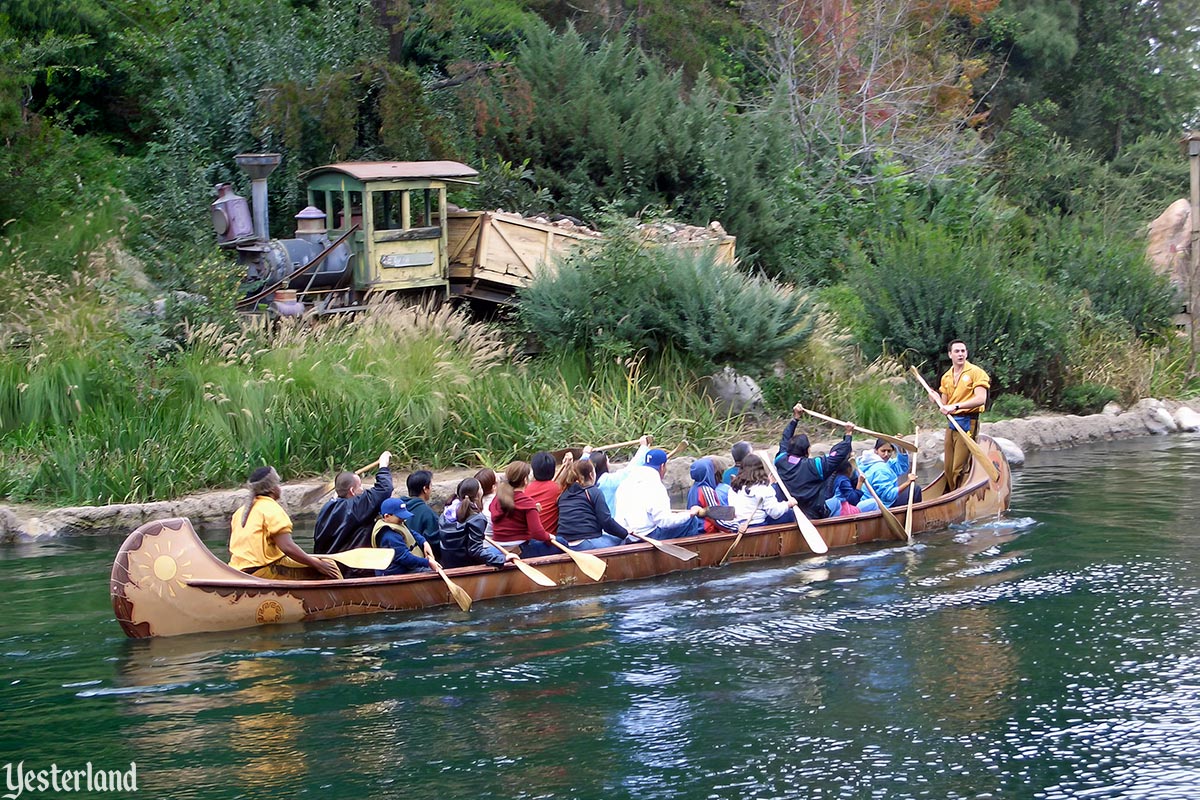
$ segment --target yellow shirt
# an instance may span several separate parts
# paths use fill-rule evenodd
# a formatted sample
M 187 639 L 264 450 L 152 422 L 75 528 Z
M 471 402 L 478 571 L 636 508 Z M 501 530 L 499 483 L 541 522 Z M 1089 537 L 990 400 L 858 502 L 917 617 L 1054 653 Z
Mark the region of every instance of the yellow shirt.
M 230 565 L 240 570 L 265 566 L 281 560 L 285 555 L 275 543 L 274 536 L 291 533 L 293 527 L 289 516 L 273 498 L 266 496 L 259 496 L 254 499 L 245 525 L 240 524 L 246 507 L 239 507 L 231 520 L 230 555 Z
M 946 405 L 963 404 L 973 399 L 976 387 L 981 386 L 990 391 L 990 378 L 981 368 L 966 361 L 957 382 L 955 383 L 953 366 L 942 376 L 939 389 Z M 966 413 L 975 414 L 985 410 L 985 405 L 970 409 Z

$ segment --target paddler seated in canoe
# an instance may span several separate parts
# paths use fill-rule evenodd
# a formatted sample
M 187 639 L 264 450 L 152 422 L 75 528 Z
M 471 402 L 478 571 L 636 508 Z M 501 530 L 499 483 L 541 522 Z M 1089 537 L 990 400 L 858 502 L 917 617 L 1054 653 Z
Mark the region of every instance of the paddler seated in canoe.
M 891 443 L 877 438 L 873 449 L 864 452 L 859 459 L 858 468 L 863 477 L 871 486 L 882 502 L 890 508 L 906 507 L 909 501 L 910 490 L 913 495 L 913 502 L 921 502 L 921 489 L 910 469 L 910 459 L 908 453 L 902 449 L 897 453 L 897 449 Z M 863 512 L 876 510 L 878 505 L 872 497 L 867 497 L 858 502 L 858 508 Z
M 616 507 L 615 493 L 618 487 L 628 475 L 630 468 L 644 464 L 645 457 L 649 450 L 652 437 L 644 434 L 639 440 L 639 446 L 633 456 L 624 468 L 617 470 L 612 470 L 606 452 L 602 450 L 594 451 L 586 448 L 583 457 L 590 459 L 595 468 L 596 478 L 596 486 L 602 494 L 611 512 L 615 513 Z
M 489 520 L 482 510 L 484 496 L 482 484 L 476 477 L 465 479 L 458 484 L 454 501 L 447 506 L 448 517 L 445 513 L 440 521 L 441 565 L 446 568 L 479 565 L 500 567 L 517 556 L 513 553 L 493 547 L 485 542 Z M 489 468 L 493 480 L 495 474 Z
M 577 550 L 588 550 L 622 545 L 629 532 L 614 519 L 602 494 L 595 486 L 595 467 L 588 458 L 582 458 L 567 467 L 564 479 L 566 487 L 558 499 L 558 526 L 559 538 L 566 541 L 568 546 Z
M 771 477 L 761 457 L 753 453 L 744 457 L 741 467 L 732 480 L 729 500 L 735 511 L 736 523 L 750 527 L 772 524 L 795 520 L 790 510 L 797 505 L 796 499 L 778 500 Z
M 827 456 L 809 457 L 810 442 L 807 434 L 794 432 L 804 410 L 798 402 L 793 409 L 793 417 L 784 428 L 774 464 L 780 479 L 794 498 L 803 514 L 810 519 L 821 519 L 830 515 L 825 504 L 824 487 L 827 479 L 838 472 L 852 452 L 852 436 L 855 426 L 846 424 L 844 439 L 834 445 Z
M 414 516 L 404 502 L 398 498 L 389 498 L 382 503 L 380 509 L 380 518 L 375 524 L 371 534 L 370 547 L 393 548 L 395 555 L 391 563 L 386 569 L 376 571 L 376 575 L 382 576 L 432 571 L 437 564 L 428 548 L 425 537 L 410 530 L 405 523 Z
M 392 496 L 393 485 L 389 467 L 390 461 L 390 451 L 380 453 L 374 487 L 364 488 L 361 478 L 353 472 L 342 472 L 337 475 L 334 484 L 336 497 L 327 502 L 318 514 L 314 529 L 314 553 L 319 554 L 338 553 L 368 545 L 372 527 L 383 502 Z M 368 576 L 374 573 L 358 570 L 347 570 L 346 577 Z
M 231 519 L 230 566 L 257 577 L 275 580 L 337 579 L 342 577 L 336 565 L 326 560 L 309 555 L 292 538 L 292 521 L 278 502 L 281 495 L 281 479 L 274 467 L 264 466 L 253 471 L 249 477 L 250 499 L 237 510 Z
M 529 482 L 524 491 L 537 505 L 543 528 L 552 536 L 557 535 L 558 523 L 558 501 L 562 488 L 555 479 L 557 465 L 554 455 L 545 450 L 533 455 L 530 464 L 533 480 Z M 568 466 L 572 457 L 569 452 L 563 466 Z
M 723 500 L 719 494 L 719 487 L 716 483 L 715 466 L 710 458 L 701 458 L 694 461 L 689 471 L 693 481 L 687 497 L 687 507 L 698 506 L 705 509 L 728 504 L 728 495 Z M 738 523 L 732 520 L 718 520 L 709 516 L 706 511 L 703 516 L 703 530 L 706 534 L 724 531 L 736 531 Z M 742 453 L 740 458 L 744 459 L 746 454 Z
M 440 551 L 440 523 L 437 515 L 429 505 L 432 492 L 433 473 L 428 470 L 416 470 L 406 478 L 407 497 L 402 498 L 413 517 L 408 521 L 409 530 L 421 534 L 427 541 L 434 554 L 438 555 Z
M 648 451 L 644 465 L 628 467 L 628 476 L 617 489 L 615 515 L 618 522 L 630 532 L 662 540 L 696 535 L 701 532 L 701 519 L 705 510 L 699 506 L 693 506 L 685 511 L 672 512 L 668 492 L 662 481 L 669 455 L 665 450 L 655 448 Z
M 535 501 L 525 493 L 531 473 L 529 462 L 514 461 L 505 468 L 504 479 L 497 487 L 496 496 L 491 505 L 491 514 L 493 526 L 493 541 L 507 548 L 519 548 L 521 557 L 534 557 L 556 554 L 561 552 L 550 543 L 551 537 L 544 527 Z

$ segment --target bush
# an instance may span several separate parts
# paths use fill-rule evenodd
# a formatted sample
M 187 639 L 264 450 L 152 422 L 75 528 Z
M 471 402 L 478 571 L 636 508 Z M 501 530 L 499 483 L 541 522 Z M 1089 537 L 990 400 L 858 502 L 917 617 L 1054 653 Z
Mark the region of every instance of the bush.
M 716 262 L 713 252 L 694 254 L 642 241 L 630 221 L 617 225 L 596 247 L 570 256 L 555 270 L 543 270 L 520 296 L 519 316 L 524 328 L 554 350 L 585 349 L 597 362 L 645 351 L 656 355 L 671 346 L 689 355 L 702 370 L 729 364 L 744 372 L 763 367 L 801 344 L 813 333 L 814 307 L 807 297 L 794 289 Z
M 1034 401 L 1018 394 L 1003 394 L 988 405 L 988 414 L 994 419 L 1010 419 L 1027 417 L 1035 411 L 1037 406 Z
M 1016 257 L 1003 249 L 1003 245 L 973 233 L 955 234 L 938 225 L 913 220 L 900 234 L 881 236 L 872 243 L 871 254 L 851 276 L 851 284 L 862 298 L 867 314 L 869 334 L 858 342 L 869 359 L 886 350 L 908 354 L 910 360 L 938 372 L 944 369 L 946 344 L 955 338 L 967 341 L 972 361 L 984 367 L 993 379 L 993 389 L 1017 392 L 1036 399 L 1051 394 L 1064 372 L 1064 344 L 1071 336 L 1070 315 L 1060 291 L 1024 273 Z
M 1060 403 L 1061 410 L 1078 415 L 1086 415 L 1099 413 L 1108 403 L 1118 401 L 1119 393 L 1114 388 L 1092 383 L 1085 383 L 1069 386 L 1064 389 Z

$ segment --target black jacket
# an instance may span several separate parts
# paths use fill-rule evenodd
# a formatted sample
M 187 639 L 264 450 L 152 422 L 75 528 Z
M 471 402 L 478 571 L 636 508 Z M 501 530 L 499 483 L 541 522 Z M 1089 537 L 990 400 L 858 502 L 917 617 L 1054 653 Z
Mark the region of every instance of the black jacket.
M 797 425 L 798 420 L 792 419 L 784 429 L 775 463 L 780 479 L 797 502 L 800 510 L 810 519 L 819 519 L 827 517 L 829 513 L 824 501 L 826 479 L 835 474 L 852 454 L 852 437 L 847 435 L 831 449 L 827 456 L 789 456 L 787 448 Z
M 485 544 L 484 539 L 488 519 L 480 512 L 470 516 L 463 524 L 455 520 L 449 521 L 444 518 L 440 522 L 441 565 L 446 568 L 484 564 L 497 567 L 502 566 L 505 562 L 504 555 Z
M 601 491 L 595 486 L 585 488 L 577 484 L 572 484 L 558 498 L 559 519 L 557 532 L 560 537 L 569 541 L 593 538 L 605 533 L 623 538 L 628 536 L 628 531 L 613 518 Z
M 325 504 L 319 513 L 314 528 L 314 554 L 337 553 L 359 547 L 369 546 L 371 531 L 382 503 L 392 495 L 393 485 L 389 469 L 381 466 L 376 474 L 375 485 L 353 498 L 336 497 Z

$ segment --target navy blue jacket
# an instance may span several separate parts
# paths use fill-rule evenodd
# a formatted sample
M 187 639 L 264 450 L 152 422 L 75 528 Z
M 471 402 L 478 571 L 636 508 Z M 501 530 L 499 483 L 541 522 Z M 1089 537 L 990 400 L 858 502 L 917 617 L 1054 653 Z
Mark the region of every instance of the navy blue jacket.
M 586 489 L 578 484 L 572 484 L 558 498 L 559 519 L 558 526 L 558 536 L 568 541 L 575 541 L 596 537 L 606 533 L 623 538 L 628 536 L 628 531 L 613 518 L 601 491 L 593 486 Z
M 820 519 L 829 516 L 829 511 L 825 504 L 824 489 L 826 478 L 836 473 L 851 455 L 852 447 L 852 437 L 847 435 L 831 449 L 827 456 L 789 456 L 787 447 L 795 432 L 798 421 L 794 417 L 784 429 L 775 463 L 780 479 L 797 502 L 800 509 L 809 519 Z
M 337 553 L 368 545 L 372 528 L 382 503 L 392 495 L 393 485 L 389 469 L 381 466 L 376 474 L 374 486 L 351 498 L 336 497 L 327 502 L 319 513 L 315 524 L 313 554 Z

